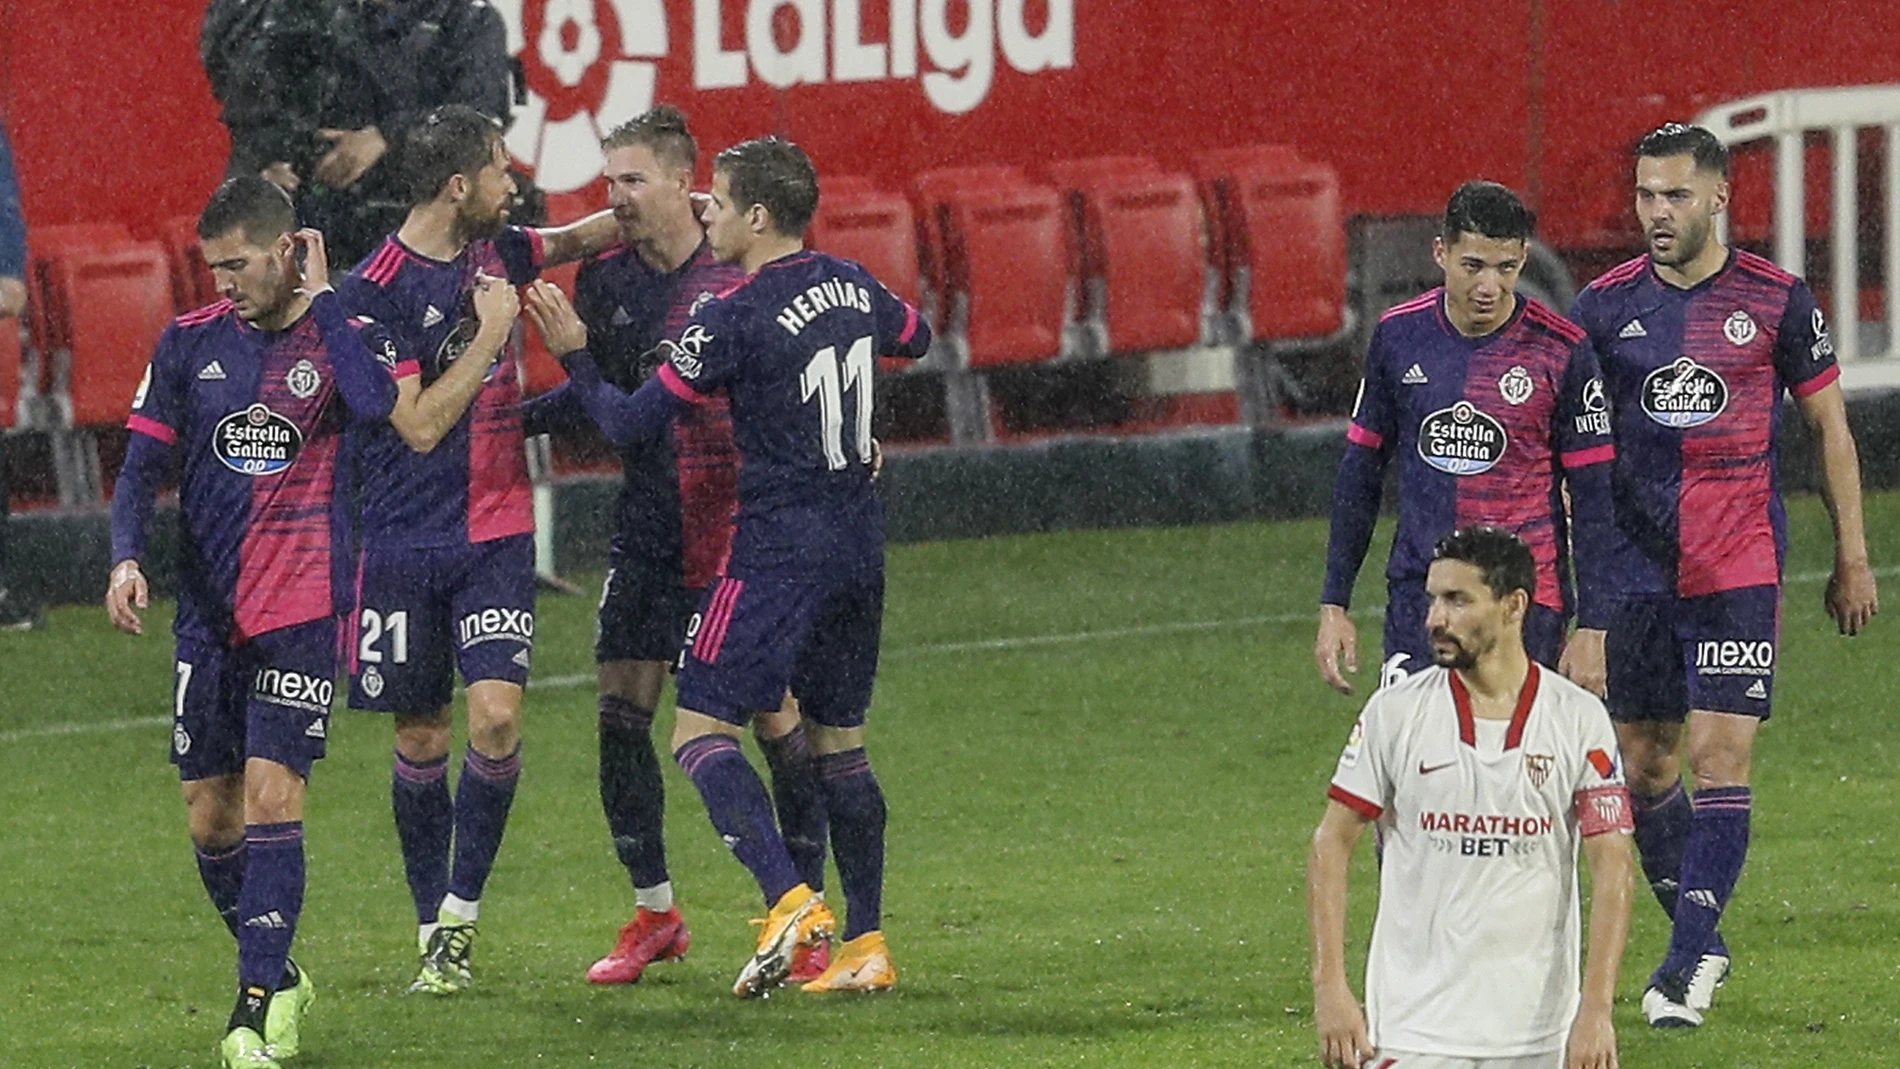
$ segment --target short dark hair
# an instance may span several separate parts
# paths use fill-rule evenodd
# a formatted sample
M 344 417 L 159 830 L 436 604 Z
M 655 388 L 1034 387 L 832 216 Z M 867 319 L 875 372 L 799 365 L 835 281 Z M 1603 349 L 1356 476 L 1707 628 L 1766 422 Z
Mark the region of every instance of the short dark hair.
M 719 153 L 715 160 L 715 170 L 727 174 L 728 187 L 736 205 L 742 209 L 757 204 L 766 207 L 782 235 L 802 237 L 815 213 L 819 198 L 817 175 L 808 155 L 795 143 L 773 136 L 738 143 Z
M 1537 580 L 1535 561 L 1527 544 L 1516 536 L 1499 528 L 1479 525 L 1458 530 L 1440 539 L 1433 549 L 1433 559 L 1464 562 L 1478 568 L 1485 584 L 1495 597 L 1502 599 L 1515 590 L 1524 590 L 1527 596 L 1534 596 Z
M 698 162 L 698 145 L 689 129 L 686 115 L 679 108 L 669 105 L 660 105 L 614 128 L 601 141 L 603 152 L 637 145 L 649 148 L 658 160 L 676 169 L 695 170 Z
M 290 197 L 280 187 L 256 174 L 243 174 L 225 181 L 213 194 L 200 215 L 197 225 L 197 235 L 202 242 L 222 237 L 240 228 L 246 240 L 260 245 L 296 228 L 296 213 Z
M 1472 233 L 1495 239 L 1530 241 L 1535 229 L 1536 216 L 1514 192 L 1504 185 L 1492 181 L 1474 180 L 1461 185 L 1448 201 L 1442 226 L 1442 238 L 1448 244 L 1454 243 L 1462 233 Z
M 1691 155 L 1697 169 L 1715 174 L 1725 179 L 1729 176 L 1729 150 L 1712 131 L 1700 126 L 1671 122 L 1645 135 L 1638 143 L 1636 153 L 1638 158 L 1663 158 L 1682 155 Z
M 408 132 L 401 149 L 402 172 L 412 205 L 420 205 L 433 200 L 454 175 L 460 174 L 471 178 L 493 160 L 495 143 L 502 137 L 499 127 L 486 115 L 465 105 L 445 105 L 434 110 Z

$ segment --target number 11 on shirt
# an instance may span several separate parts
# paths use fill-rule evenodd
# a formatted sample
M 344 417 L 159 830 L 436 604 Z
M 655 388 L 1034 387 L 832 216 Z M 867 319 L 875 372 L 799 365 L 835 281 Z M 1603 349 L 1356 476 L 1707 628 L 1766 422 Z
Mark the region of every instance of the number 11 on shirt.
M 823 446 L 830 470 L 843 470 L 848 462 L 842 446 L 843 392 L 856 387 L 858 393 L 855 422 L 857 434 L 856 451 L 860 462 L 869 465 L 872 459 L 873 359 L 873 338 L 866 336 L 854 341 L 846 355 L 841 375 L 835 346 L 828 346 L 816 352 L 800 376 L 803 401 L 808 402 L 816 395 L 819 401 Z

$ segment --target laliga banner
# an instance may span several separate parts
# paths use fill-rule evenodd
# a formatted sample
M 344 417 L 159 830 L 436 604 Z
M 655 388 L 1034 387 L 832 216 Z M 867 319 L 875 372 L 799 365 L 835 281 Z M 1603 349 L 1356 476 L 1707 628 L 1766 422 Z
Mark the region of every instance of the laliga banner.
M 674 93 L 689 63 L 693 91 L 708 92 L 763 86 L 782 91 L 817 84 L 914 82 L 937 111 L 960 116 L 983 105 L 1001 63 L 1023 74 L 1073 68 L 1075 51 L 1074 0 L 489 0 L 507 23 L 509 52 L 522 60 L 528 83 L 527 103 L 518 107 L 505 141 L 514 159 L 533 168 L 538 185 L 551 192 L 577 191 L 596 179 L 605 163 L 597 143 L 606 131 L 654 106 L 663 69 Z M 866 13 L 875 4 L 889 32 L 867 41 Z M 669 14 L 691 25 L 685 40 L 669 32 Z M 1032 3 L 1040 17 L 1032 30 Z

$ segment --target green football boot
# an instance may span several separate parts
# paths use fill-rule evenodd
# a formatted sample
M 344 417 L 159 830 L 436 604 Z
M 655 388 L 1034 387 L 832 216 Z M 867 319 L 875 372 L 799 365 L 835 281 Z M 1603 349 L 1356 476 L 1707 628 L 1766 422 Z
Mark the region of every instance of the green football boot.
M 267 1012 L 264 1038 L 272 1056 L 280 1061 L 294 1058 L 300 1051 L 300 1031 L 305 1015 L 318 996 L 311 976 L 307 970 L 298 967 L 298 981 L 294 986 L 277 991 L 272 998 Z
M 224 1069 L 281 1069 L 280 1063 L 273 1058 L 262 1036 L 251 1028 L 241 1027 L 230 1031 L 221 1043 L 220 1050 Z

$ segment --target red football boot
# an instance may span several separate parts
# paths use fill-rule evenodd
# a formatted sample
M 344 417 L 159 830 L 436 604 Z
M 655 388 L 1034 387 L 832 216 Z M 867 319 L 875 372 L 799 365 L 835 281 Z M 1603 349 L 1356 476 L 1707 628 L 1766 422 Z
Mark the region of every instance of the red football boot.
M 639 907 L 634 917 L 620 931 L 617 943 L 612 952 L 592 965 L 587 974 L 588 981 L 597 984 L 625 984 L 637 982 L 651 962 L 683 959 L 690 945 L 691 937 L 677 906 L 663 913 Z

